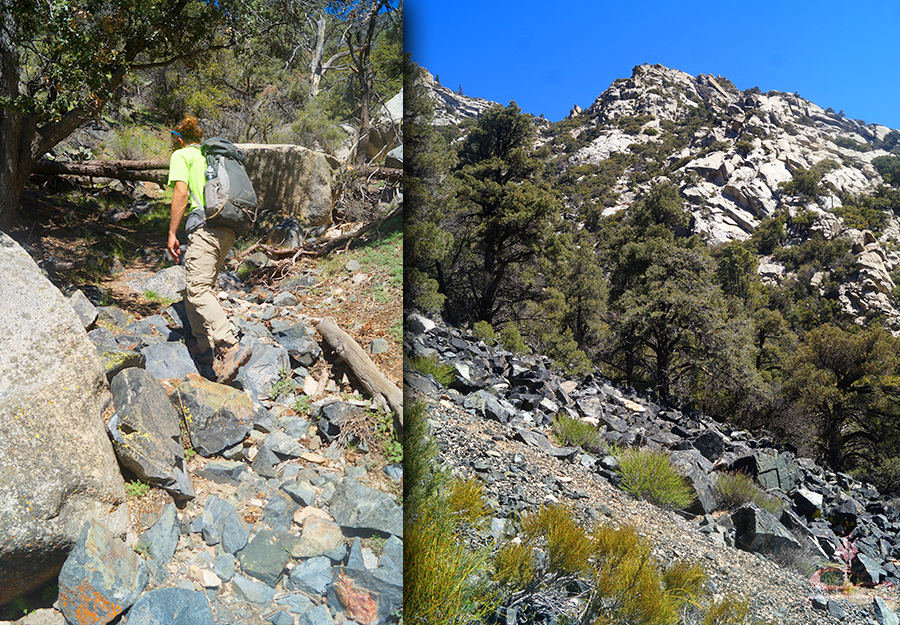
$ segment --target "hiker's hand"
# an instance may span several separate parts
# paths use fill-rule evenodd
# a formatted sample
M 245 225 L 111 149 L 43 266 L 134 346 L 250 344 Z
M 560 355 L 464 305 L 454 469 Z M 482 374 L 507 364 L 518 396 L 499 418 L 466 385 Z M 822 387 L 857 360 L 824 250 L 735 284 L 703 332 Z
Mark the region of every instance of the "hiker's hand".
M 167 247 L 169 252 L 176 263 L 180 262 L 179 261 L 179 249 L 180 245 L 178 240 L 175 234 L 170 233 L 168 237 L 168 242 Z

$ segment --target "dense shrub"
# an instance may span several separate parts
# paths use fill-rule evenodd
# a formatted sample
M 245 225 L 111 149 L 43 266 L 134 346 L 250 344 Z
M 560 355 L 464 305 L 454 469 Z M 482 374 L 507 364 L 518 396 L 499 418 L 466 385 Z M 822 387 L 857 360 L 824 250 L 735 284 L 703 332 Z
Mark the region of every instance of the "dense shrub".
M 491 324 L 486 321 L 478 321 L 473 326 L 473 330 L 477 338 L 489 346 L 493 345 L 497 341 L 498 337 Z
M 499 338 L 500 344 L 509 351 L 519 354 L 528 354 L 530 351 L 516 325 L 512 323 L 507 323 L 501 330 Z
M 775 515 L 779 515 L 782 511 L 783 507 L 780 500 L 767 494 L 758 486 L 754 482 L 750 476 L 742 472 L 721 472 L 718 477 L 715 488 L 719 504 L 729 510 L 735 509 L 746 503 L 753 503 Z
M 595 426 L 580 419 L 561 414 L 553 419 L 553 435 L 562 446 L 581 446 L 585 451 L 598 452 L 605 450 L 605 446 L 602 441 L 598 430 Z
M 667 452 L 645 448 L 623 450 L 617 454 L 619 463 L 623 489 L 637 497 L 666 508 L 684 508 L 691 504 L 696 496 L 683 475 L 678 472 Z
M 412 357 L 407 360 L 407 364 L 410 369 L 425 375 L 431 375 L 439 383 L 443 386 L 448 386 L 455 380 L 455 368 L 451 365 L 438 363 L 437 357 Z

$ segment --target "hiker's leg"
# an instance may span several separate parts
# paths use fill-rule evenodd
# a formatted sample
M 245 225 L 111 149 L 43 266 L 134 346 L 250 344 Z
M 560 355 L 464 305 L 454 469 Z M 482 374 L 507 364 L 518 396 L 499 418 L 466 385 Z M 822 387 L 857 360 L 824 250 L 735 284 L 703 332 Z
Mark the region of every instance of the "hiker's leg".
M 226 256 L 234 241 L 234 235 L 230 230 L 201 228 L 191 234 L 189 238 L 190 243 L 186 253 L 185 262 L 187 289 L 186 308 L 192 331 L 197 341 L 199 350 L 203 351 L 221 344 L 232 344 L 237 341 L 234 336 L 233 328 L 216 296 L 217 276 Z

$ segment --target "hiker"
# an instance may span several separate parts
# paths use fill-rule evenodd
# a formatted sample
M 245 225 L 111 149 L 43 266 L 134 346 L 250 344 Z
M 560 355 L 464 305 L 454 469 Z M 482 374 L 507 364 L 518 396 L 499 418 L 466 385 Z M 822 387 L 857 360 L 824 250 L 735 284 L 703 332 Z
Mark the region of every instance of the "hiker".
M 184 215 L 188 213 L 185 229 L 188 241 L 184 262 L 186 273 L 186 308 L 194 340 L 189 346 L 196 361 L 213 367 L 218 383 L 227 384 L 234 380 L 240 367 L 248 361 L 252 351 L 249 345 L 241 345 L 235 336 L 233 328 L 216 296 L 217 278 L 226 256 L 237 237 L 230 229 L 206 226 L 203 202 L 205 179 L 206 161 L 199 147 L 203 134 L 196 117 L 187 115 L 172 131 L 173 146 L 175 150 L 171 156 L 168 183 L 174 189 L 167 247 L 175 262 L 179 262 L 180 250 L 177 232 Z

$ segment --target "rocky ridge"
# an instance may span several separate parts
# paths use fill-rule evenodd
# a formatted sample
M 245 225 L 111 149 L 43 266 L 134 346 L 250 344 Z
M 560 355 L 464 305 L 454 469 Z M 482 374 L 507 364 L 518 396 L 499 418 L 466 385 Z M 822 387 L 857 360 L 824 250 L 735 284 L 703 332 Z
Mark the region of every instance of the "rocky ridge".
M 856 249 L 858 271 L 841 286 L 841 314 L 860 320 L 882 314 L 891 333 L 900 334 L 900 312 L 890 299 L 895 284 L 890 274 L 900 266 L 900 258 L 894 249 L 900 240 L 900 226 L 894 216 L 877 240 L 878 247 L 872 255 L 862 232 L 847 226 L 833 211 L 841 207 L 840 193 L 869 195 L 885 182 L 871 163 L 875 158 L 891 154 L 898 133 L 883 125 L 868 124 L 822 108 L 796 94 L 754 89 L 739 91 L 726 77 L 707 75 L 695 76 L 659 65 L 637 65 L 629 79 L 616 79 L 585 111 L 576 105 L 566 120 L 554 125 L 533 117 L 538 133 L 536 145 L 548 145 L 558 169 L 579 168 L 587 177 L 609 159 L 627 156 L 627 162 L 603 200 L 605 216 L 624 210 L 654 185 L 664 181 L 676 186 L 692 219 L 692 231 L 703 235 L 711 245 L 748 238 L 764 219 L 785 208 L 793 214 L 804 208 L 818 215 L 814 228 L 827 240 L 846 238 Z M 436 103 L 435 124 L 458 124 L 464 119 L 475 116 L 494 103 L 456 95 L 432 81 L 429 92 Z M 778 185 L 790 181 L 795 170 L 821 167 L 825 193 L 817 198 L 786 195 Z M 758 270 L 764 280 L 779 282 L 796 277 L 770 256 L 760 258 Z M 579 221 L 579 200 L 567 197 L 574 220 Z
M 696 412 L 679 410 L 621 390 L 596 375 L 572 381 L 550 371 L 543 358 L 524 357 L 487 346 L 468 333 L 438 325 L 416 314 L 407 317 L 406 355 L 431 358 L 454 367 L 455 379 L 448 389 L 410 369 L 405 374 L 406 391 L 427 404 L 429 422 L 442 450 L 441 460 L 459 473 L 483 482 L 494 514 L 493 539 L 515 530 L 513 519 L 546 503 L 571 503 L 585 522 L 631 523 L 653 540 L 659 559 L 685 558 L 702 562 L 708 571 L 711 593 L 737 592 L 749 598 L 754 617 L 780 623 L 896 623 L 900 519 L 896 502 L 886 501 L 872 488 L 844 474 L 835 474 L 765 438 L 756 438 Z M 595 423 L 605 443 L 622 447 L 645 446 L 666 450 L 693 486 L 694 504 L 676 514 L 632 498 L 617 487 L 621 480 L 613 456 L 558 446 L 552 439 L 550 423 L 558 413 Z M 732 510 L 721 510 L 714 487 L 722 471 L 741 471 L 750 474 L 767 493 L 781 501 L 782 512 L 777 516 L 751 503 Z M 839 559 L 850 544 L 852 577 L 857 591 L 848 595 L 811 582 L 811 572 Z

